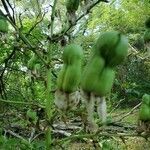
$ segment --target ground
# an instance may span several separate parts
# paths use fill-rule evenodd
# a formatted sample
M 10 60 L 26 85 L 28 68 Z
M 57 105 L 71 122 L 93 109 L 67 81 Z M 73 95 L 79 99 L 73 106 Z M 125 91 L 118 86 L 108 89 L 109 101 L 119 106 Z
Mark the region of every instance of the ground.
M 83 125 L 79 117 L 72 116 L 69 118 L 67 126 L 62 122 L 59 121 L 57 116 L 54 120 L 53 129 L 54 149 L 61 150 L 61 149 L 70 150 L 110 150 L 150 150 L 150 139 L 146 139 L 144 135 L 139 135 L 137 132 L 138 110 L 139 109 L 135 109 L 135 111 L 123 119 L 119 119 L 130 111 L 130 109 L 125 109 L 123 110 L 119 110 L 115 111 L 111 114 L 111 118 L 115 118 L 109 125 L 104 127 L 100 126 L 97 134 L 90 134 L 84 132 Z M 45 121 L 41 119 L 39 123 L 41 127 L 38 129 L 26 116 L 25 118 L 24 112 L 15 111 L 10 109 L 7 113 L 0 115 L 1 136 L 0 137 L 0 150 L 13 150 L 17 149 L 20 150 L 29 149 L 44 150 L 45 144 L 44 139 L 45 139 L 44 135 L 44 131 Z M 119 123 L 115 120 L 120 120 Z

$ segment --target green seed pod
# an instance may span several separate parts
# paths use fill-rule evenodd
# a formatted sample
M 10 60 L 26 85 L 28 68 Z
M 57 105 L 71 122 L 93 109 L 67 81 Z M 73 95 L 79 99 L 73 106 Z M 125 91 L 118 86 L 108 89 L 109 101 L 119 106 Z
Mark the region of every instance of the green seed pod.
M 115 77 L 115 71 L 113 69 L 106 67 L 108 68 L 104 68 L 100 75 L 98 80 L 95 84 L 94 90 L 93 91 L 96 95 L 101 96 L 105 96 L 111 92 L 111 90 Z
M 146 104 L 144 105 L 150 106 L 150 95 L 146 94 L 145 93 L 142 97 L 142 104 Z
M 148 18 L 145 22 L 145 24 L 146 28 L 150 28 L 150 18 Z
M 107 65 L 111 67 L 114 67 L 118 65 L 123 62 L 123 61 L 127 55 L 128 51 L 128 41 L 126 37 L 122 35 L 120 35 L 120 39 L 118 43 L 115 48 L 111 50 L 111 55 L 108 56 Z
M 116 31 L 112 31 L 110 32 L 106 32 L 99 37 L 94 47 L 96 48 L 94 48 L 95 50 L 95 54 L 101 55 L 105 60 L 106 61 L 106 65 L 112 67 L 114 67 L 122 62 L 125 57 L 127 56 L 128 42 L 127 38 L 123 35 Z
M 69 64 L 71 64 L 69 65 L 76 63 L 74 62 L 82 61 L 83 56 L 83 52 L 81 47 L 79 45 L 73 44 L 69 44 L 71 45 L 66 46 L 63 53 L 63 59 L 64 63 Z
M 104 59 L 100 57 L 95 55 L 90 61 L 85 68 L 82 76 L 81 86 L 84 91 L 88 92 L 92 92 L 96 83 L 98 80 L 98 78 L 101 72 L 104 67 L 105 63 Z
M 142 104 L 139 112 L 139 119 L 145 121 L 150 121 L 150 110 L 149 106 L 148 106 L 144 104 Z
M 63 83 L 65 75 L 67 69 L 67 65 L 65 64 L 63 64 L 63 66 L 58 75 L 57 82 L 57 88 L 62 91 L 63 90 L 62 86 L 63 88 Z
M 99 55 L 102 55 L 102 57 L 107 58 L 109 54 L 110 55 L 111 55 L 110 52 L 110 50 L 114 48 L 115 46 L 116 48 L 116 43 L 118 43 L 119 39 L 119 32 L 115 31 L 110 31 L 112 32 L 106 32 L 100 35 L 100 36 L 96 42 L 95 47 L 94 45 L 95 49 L 95 53 Z
M 144 37 L 144 41 L 145 43 L 150 42 L 150 29 L 147 29 L 145 32 Z
M 146 94 L 144 94 L 142 98 L 142 104 L 139 112 L 139 116 L 140 120 L 146 121 L 150 121 L 150 95 Z
M 78 85 L 80 81 L 81 75 L 81 69 L 83 54 L 82 48 L 79 46 L 75 44 L 71 44 L 67 46 L 66 46 L 63 53 L 63 59 L 64 63 L 63 67 L 60 72 L 58 76 L 57 83 L 57 85 L 58 89 L 69 93 L 72 92 L 74 92 L 77 88 Z
M 76 11 L 78 9 L 80 0 L 66 0 L 66 7 L 68 12 Z
M 81 75 L 81 62 L 77 62 L 72 65 L 68 65 L 67 68 L 63 82 L 63 91 L 68 92 L 66 93 L 70 93 L 76 91 L 80 81 Z
M 0 32 L 2 32 L 7 33 L 8 31 L 8 24 L 6 18 L 0 15 Z

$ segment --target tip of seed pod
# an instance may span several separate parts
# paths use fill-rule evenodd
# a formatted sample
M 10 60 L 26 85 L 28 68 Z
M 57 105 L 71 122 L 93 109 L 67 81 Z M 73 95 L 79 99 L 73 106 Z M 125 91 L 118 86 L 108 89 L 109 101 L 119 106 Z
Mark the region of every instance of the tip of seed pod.
M 145 24 L 146 28 L 150 28 L 150 16 L 145 22 Z

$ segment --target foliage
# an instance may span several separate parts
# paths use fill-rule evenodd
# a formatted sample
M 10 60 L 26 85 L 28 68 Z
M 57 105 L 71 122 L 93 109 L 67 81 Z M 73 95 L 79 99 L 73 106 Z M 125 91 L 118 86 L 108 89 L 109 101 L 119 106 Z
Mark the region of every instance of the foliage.
M 75 43 L 82 46 L 84 55 L 84 61 L 83 68 L 87 63 L 87 61 L 91 59 L 91 56 L 95 42 L 100 34 L 106 31 L 116 30 L 126 35 L 129 41 L 129 50 L 128 55 L 123 64 L 116 67 L 116 76 L 111 94 L 106 98 L 110 100 L 109 108 L 112 108 L 120 99 L 124 99 L 120 106 L 130 108 L 140 102 L 144 93 L 150 94 L 150 62 L 148 49 L 143 37 L 149 37 L 149 24 L 145 26 L 145 21 L 149 18 L 150 14 L 149 10 L 150 6 L 149 0 L 131 0 L 129 1 L 117 0 L 107 3 L 95 1 L 82 1 L 76 9 L 76 16 L 74 24 L 68 24 L 69 19 L 66 13 L 66 8 L 64 0 L 57 1 L 57 0 L 50 1 L 46 0 L 29 0 L 25 2 L 24 0 L 9 0 L 11 1 L 2 0 L 0 3 L 0 10 L 3 14 L 3 17 L 0 16 L 0 39 L 0 124 L 2 132 L 0 132 L 0 149 L 12 149 L 12 147 L 18 149 L 45 149 L 45 142 L 42 136 L 30 143 L 8 134 L 4 134 L 6 125 L 11 125 L 17 122 L 18 124 L 23 126 L 24 130 L 18 133 L 26 133 L 25 139 L 29 139 L 27 131 L 34 127 L 39 131 L 38 122 L 40 120 L 40 126 L 42 123 L 42 129 L 52 123 L 55 116 L 55 107 L 53 104 L 53 94 L 56 88 L 57 82 L 57 76 L 62 64 L 62 55 L 64 47 L 70 43 Z M 111 147 L 111 142 L 106 140 L 99 139 L 102 143 L 103 148 L 107 147 Z M 36 56 L 37 62 L 34 62 L 34 67 L 28 66 L 32 56 Z M 92 77 L 89 77 L 89 88 L 92 88 Z M 47 106 L 47 111 L 43 112 L 44 107 Z M 97 64 L 96 68 L 101 67 L 101 64 Z M 48 121 L 43 125 L 43 120 Z M 56 7 L 53 6 L 56 1 Z M 31 123 L 27 122 L 31 119 Z M 48 110 L 50 115 L 48 116 Z

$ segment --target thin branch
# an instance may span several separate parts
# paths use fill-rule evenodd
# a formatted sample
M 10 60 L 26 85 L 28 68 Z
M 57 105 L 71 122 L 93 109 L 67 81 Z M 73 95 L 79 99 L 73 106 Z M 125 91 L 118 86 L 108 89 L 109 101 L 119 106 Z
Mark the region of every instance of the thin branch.
M 21 70 L 18 69 L 13 67 L 7 66 L 7 70 L 11 71 L 15 71 L 19 72 L 23 74 L 27 74 L 28 72 Z
M 86 134 L 78 135 L 74 135 L 64 138 L 60 140 L 54 140 L 53 143 L 54 145 L 64 143 L 62 142 L 73 140 L 77 140 L 77 139 L 81 140 L 85 138 L 92 138 L 93 139 L 95 137 L 141 137 L 145 138 L 149 136 L 150 136 L 150 135 L 143 135 L 135 133 L 130 134 L 122 133 L 113 134 L 109 133 L 100 133 L 98 132 L 94 134 Z
M 44 17 L 46 13 L 44 13 L 40 20 L 35 23 L 28 32 L 27 35 L 28 36 L 34 29 L 40 22 L 42 22 Z
M 62 31 L 60 35 L 56 36 L 56 34 L 54 38 L 53 36 L 53 40 L 55 41 L 59 39 L 61 39 L 61 37 L 64 37 L 62 36 L 67 35 L 67 32 L 76 25 L 78 21 L 82 19 L 84 16 L 85 18 L 85 14 L 86 16 L 94 6 L 95 7 L 98 3 L 103 2 L 109 2 L 106 0 L 97 0 L 97 1 L 88 6 L 87 10 L 82 14 L 81 13 L 81 17 L 80 15 L 76 20 L 74 24 L 70 24 L 68 28 L 64 31 Z M 52 40 L 51 39 L 51 38 L 48 37 L 48 39 Z
M 121 99 L 117 104 L 109 113 L 109 115 L 113 113 L 111 112 L 114 112 L 118 107 L 121 103 L 122 102 L 126 99 Z
M 7 58 L 5 59 L 3 63 L 5 63 L 5 66 L 0 76 L 0 78 L 3 78 L 3 75 L 8 65 L 10 59 L 14 56 L 16 51 L 15 47 L 13 47 L 13 50 Z
M 7 12 L 7 14 L 10 20 L 15 24 L 15 22 L 12 17 L 10 13 L 6 3 L 5 0 L 2 0 L 2 3 L 6 12 Z
M 30 137 L 28 141 L 29 141 L 30 144 L 33 138 L 34 138 L 35 132 L 35 128 L 32 128 Z
M 17 26 L 14 25 L 13 22 L 12 22 L 9 20 L 8 20 L 18 33 L 23 42 L 31 48 L 32 50 L 44 64 L 47 65 L 47 62 L 42 58 L 41 54 L 36 51 L 35 49 L 36 49 L 30 42 L 23 34 L 17 27 Z
M 141 106 L 141 103 L 139 103 L 139 104 L 132 108 L 131 111 L 130 111 L 126 114 L 116 121 L 114 122 L 119 122 L 123 120 L 125 118 L 132 114 L 137 108 Z
M 6 90 L 5 89 L 5 85 L 3 79 L 4 78 L 0 78 L 0 91 L 1 97 L 7 99 Z
M 17 138 L 18 138 L 23 141 L 27 143 L 29 142 L 26 140 L 26 139 L 19 135 L 10 130 L 6 130 L 5 128 L 5 132 L 10 134 Z
M 91 9 L 101 2 L 106 2 L 107 3 L 109 1 L 105 0 L 99 0 L 94 3 L 88 6 L 85 12 L 86 13 L 84 13 L 78 18 L 77 18 L 76 22 L 77 22 L 82 18 L 89 13 Z
M 23 14 L 24 13 L 28 10 L 26 8 L 23 12 L 19 13 L 18 17 L 19 19 L 20 27 L 18 28 L 22 29 L 23 28 L 23 24 L 22 23 L 23 19 L 21 18 Z M 17 14 L 16 13 L 16 15 L 17 15 Z M 17 19 L 17 16 L 16 17 Z
M 10 3 L 9 0 L 6 0 L 13 13 L 13 20 L 15 24 L 15 14 L 14 9 Z
M 18 19 L 19 17 L 20 28 L 23 28 L 22 20 L 21 17 L 22 13 L 19 13 Z
M 44 64 L 45 65 L 47 66 L 47 62 L 42 58 L 41 54 L 36 51 L 36 47 L 34 47 L 31 43 L 23 34 L 19 29 L 13 22 L 14 21 L 12 21 L 7 18 L 6 18 L 8 22 L 12 25 L 17 32 L 18 32 L 19 36 L 21 39 L 28 47 L 32 49 L 32 50 Z M 2 11 L 2 15 L 6 16 L 3 14 L 3 13 Z
M 37 5 L 39 13 L 39 16 L 43 15 L 42 14 L 40 5 L 41 6 L 40 2 L 39 4 L 39 0 L 36 0 Z
M 41 132 L 39 133 L 32 138 L 30 142 L 32 143 L 35 139 L 41 135 L 45 134 L 43 133 L 45 132 Z
M 0 99 L 0 102 L 8 103 L 12 104 L 16 104 L 29 105 L 37 106 L 41 108 L 45 108 L 46 107 L 40 104 L 35 104 L 35 101 L 34 103 L 32 102 L 28 102 L 16 101 L 12 101 L 8 100 Z
M 54 3 L 53 7 L 52 8 L 51 21 L 51 38 L 53 36 L 54 24 L 54 20 L 55 12 L 57 1 L 58 0 L 55 0 Z
M 26 36 L 31 36 L 32 38 L 33 40 L 33 38 L 39 43 L 43 46 L 45 45 L 41 42 L 42 41 L 37 38 L 39 37 L 37 37 L 31 33 L 29 35 L 28 32 Z M 42 48 L 42 50 L 43 50 L 43 49 Z
M 54 134 L 58 134 L 69 137 L 71 136 L 71 133 L 63 130 L 59 130 L 55 129 L 56 130 L 52 130 Z

